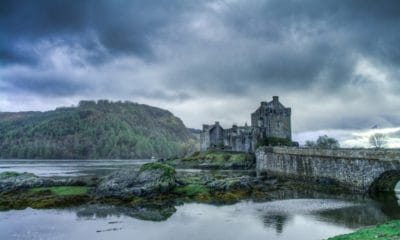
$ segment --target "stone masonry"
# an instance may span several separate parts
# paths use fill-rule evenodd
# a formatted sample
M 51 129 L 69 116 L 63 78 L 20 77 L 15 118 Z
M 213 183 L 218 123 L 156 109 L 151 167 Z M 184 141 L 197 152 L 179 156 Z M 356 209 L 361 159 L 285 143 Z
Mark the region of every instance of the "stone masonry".
M 261 147 L 256 150 L 257 171 L 259 174 L 268 173 L 276 175 L 281 175 L 298 179 L 322 181 L 327 182 L 331 181 L 363 192 L 372 191 L 393 191 L 396 184 L 400 179 L 400 151 L 385 149 L 380 150 L 370 149 L 334 149 L 330 150 L 322 149 L 308 149 L 284 147 Z

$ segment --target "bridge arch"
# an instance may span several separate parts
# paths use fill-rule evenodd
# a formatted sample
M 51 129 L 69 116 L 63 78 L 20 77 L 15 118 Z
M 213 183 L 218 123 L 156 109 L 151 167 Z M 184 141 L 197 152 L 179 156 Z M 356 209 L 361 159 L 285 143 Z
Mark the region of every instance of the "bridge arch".
M 384 172 L 378 177 L 373 181 L 369 188 L 369 192 L 373 193 L 378 192 L 394 192 L 396 184 L 400 181 L 400 170 L 389 170 Z

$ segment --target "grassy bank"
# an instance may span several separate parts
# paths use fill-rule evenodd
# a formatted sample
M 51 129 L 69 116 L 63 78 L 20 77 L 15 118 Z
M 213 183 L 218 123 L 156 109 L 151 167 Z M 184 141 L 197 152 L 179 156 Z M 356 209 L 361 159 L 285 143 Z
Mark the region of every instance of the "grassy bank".
M 88 187 L 82 186 L 57 186 L 55 187 L 47 187 L 49 188 L 44 187 L 38 188 L 34 188 L 30 189 L 30 192 L 34 193 L 45 192 L 49 192 L 57 196 L 66 196 L 79 195 L 83 195 L 87 194 L 88 190 Z
M 165 162 L 175 167 L 184 168 L 214 169 L 250 169 L 254 168 L 255 164 L 255 159 L 253 155 L 248 153 L 240 152 L 234 152 L 212 151 L 205 152 L 195 152 L 192 156 L 180 158 L 169 159 Z
M 0 195 L 0 210 L 23 209 L 27 207 L 36 208 L 55 208 L 78 205 L 90 200 L 88 193 L 90 188 L 83 186 L 54 186 L 56 187 L 51 187 L 33 188 L 25 190 L 3 194 Z
M 330 240 L 395 240 L 400 239 L 400 220 L 395 220 L 397 221 L 393 221 L 383 224 L 372 227 L 366 228 L 361 229 L 355 232 L 350 234 L 342 235 L 327 239 Z

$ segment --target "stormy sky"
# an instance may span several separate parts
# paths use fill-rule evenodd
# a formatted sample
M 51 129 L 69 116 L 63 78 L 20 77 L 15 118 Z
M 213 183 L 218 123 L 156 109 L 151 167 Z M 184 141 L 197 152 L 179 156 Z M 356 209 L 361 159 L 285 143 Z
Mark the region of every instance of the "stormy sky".
M 400 1 L 350 0 L 346 1 L 330 0 L 319 1 L 301 0 L 206 0 L 198 1 L 182 0 L 148 1 L 120 0 L 111 1 L 105 0 L 3 0 L 0 4 L 0 111 L 47 110 L 60 106 L 76 105 L 80 99 L 99 99 L 128 100 L 166 108 L 182 119 L 188 127 L 200 128 L 201 124 L 218 120 L 225 126 L 250 122 L 250 115 L 258 106 L 260 101 L 271 100 L 273 95 L 279 95 L 282 103 L 292 109 L 293 131 L 298 134 L 329 129 L 339 129 L 345 131 L 367 129 L 376 124 L 382 128 L 397 128 L 400 124 Z

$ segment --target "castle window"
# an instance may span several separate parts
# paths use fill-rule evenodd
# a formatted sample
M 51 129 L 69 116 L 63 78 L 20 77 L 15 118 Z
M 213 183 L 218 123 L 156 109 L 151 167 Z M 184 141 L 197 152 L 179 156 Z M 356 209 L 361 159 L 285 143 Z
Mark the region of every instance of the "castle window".
M 277 127 L 280 127 L 281 125 L 280 121 L 277 122 Z

